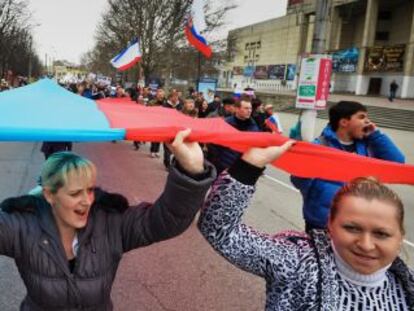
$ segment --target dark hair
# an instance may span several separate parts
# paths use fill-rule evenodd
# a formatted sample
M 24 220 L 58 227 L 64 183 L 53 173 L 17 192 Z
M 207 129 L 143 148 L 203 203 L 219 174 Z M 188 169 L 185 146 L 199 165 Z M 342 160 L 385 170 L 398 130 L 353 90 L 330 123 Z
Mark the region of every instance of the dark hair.
M 396 193 L 373 177 L 359 177 L 346 184 L 338 191 L 334 197 L 330 211 L 329 221 L 332 222 L 337 215 L 340 203 L 343 198 L 347 196 L 352 196 L 362 198 L 369 200 L 373 200 L 375 199 L 383 202 L 387 202 L 396 207 L 397 217 L 401 232 L 405 234 L 404 223 L 404 209 L 402 201 Z
M 224 98 L 222 101 L 223 105 L 234 105 L 235 103 L 234 99 L 230 97 L 226 97 L 228 98 Z
M 366 112 L 367 112 L 367 108 L 365 106 L 358 102 L 350 101 L 340 101 L 337 103 L 329 109 L 329 125 L 331 126 L 332 130 L 336 132 L 339 127 L 339 123 L 341 119 L 349 119 L 356 113 L 361 111 Z
M 252 105 L 252 109 L 255 111 L 258 107 L 262 105 L 262 101 L 257 97 L 255 99 L 254 97 L 251 101 Z
M 238 101 L 236 101 L 234 106 L 239 108 L 241 107 L 241 103 L 242 101 L 250 103 L 252 102 L 252 98 L 250 96 L 243 94 Z

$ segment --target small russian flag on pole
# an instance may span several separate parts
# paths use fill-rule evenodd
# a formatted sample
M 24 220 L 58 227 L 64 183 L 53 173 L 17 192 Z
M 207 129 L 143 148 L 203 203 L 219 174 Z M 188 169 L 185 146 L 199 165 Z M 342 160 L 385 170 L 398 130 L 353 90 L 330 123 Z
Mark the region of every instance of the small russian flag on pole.
M 187 23 L 185 29 L 185 33 L 189 43 L 202 53 L 205 57 L 210 58 L 212 54 L 212 51 L 205 38 L 200 34 L 206 27 L 204 13 L 203 9 L 204 7 L 204 0 L 194 0 L 192 4 L 191 13 L 188 18 Z
M 130 43 L 127 48 L 126 48 L 113 58 L 110 62 L 112 65 L 114 67 L 120 71 L 124 71 L 130 68 L 136 64 L 141 58 L 142 56 L 138 39 L 136 39 Z

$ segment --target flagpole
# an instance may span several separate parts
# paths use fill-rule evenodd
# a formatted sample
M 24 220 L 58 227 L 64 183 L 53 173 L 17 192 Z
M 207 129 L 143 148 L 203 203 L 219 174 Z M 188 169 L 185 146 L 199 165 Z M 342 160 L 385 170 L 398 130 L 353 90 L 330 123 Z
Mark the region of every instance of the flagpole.
M 197 72 L 197 82 L 200 79 L 201 75 L 201 52 L 198 52 L 198 65 L 197 69 L 198 67 Z

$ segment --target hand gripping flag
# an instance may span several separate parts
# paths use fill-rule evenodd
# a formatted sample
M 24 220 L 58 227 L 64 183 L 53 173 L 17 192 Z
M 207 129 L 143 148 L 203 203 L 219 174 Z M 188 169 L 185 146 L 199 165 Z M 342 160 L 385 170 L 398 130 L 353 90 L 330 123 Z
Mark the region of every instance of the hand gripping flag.
M 204 0 L 194 0 L 192 5 L 190 17 L 189 15 L 185 29 L 185 33 L 189 43 L 202 53 L 202 54 L 208 58 L 212 56 L 212 51 L 205 38 L 201 36 L 201 32 L 206 28 L 203 6 Z
M 117 55 L 110 61 L 113 66 L 120 71 L 122 71 L 126 70 L 130 68 L 134 65 L 140 60 L 142 56 L 138 39 L 136 39 L 128 45 L 128 47 L 122 51 Z
M 174 110 L 162 107 L 149 107 L 138 105 L 129 98 L 106 98 L 96 102 L 67 91 L 52 80 L 44 79 L 32 84 L 0 93 L 0 141 L 66 141 L 83 142 L 121 140 L 160 142 L 171 142 L 179 130 L 191 128 L 192 132 L 188 140 L 203 143 L 212 143 L 227 147 L 239 152 L 244 152 L 252 147 L 278 146 L 289 139 L 277 134 L 258 132 L 240 132 L 220 118 L 195 119 Z M 402 164 L 358 155 L 325 146 L 298 141 L 291 149 L 272 164 L 296 176 L 307 178 L 320 178 L 336 181 L 347 181 L 360 176 L 374 176 L 383 182 L 414 185 L 414 165 Z

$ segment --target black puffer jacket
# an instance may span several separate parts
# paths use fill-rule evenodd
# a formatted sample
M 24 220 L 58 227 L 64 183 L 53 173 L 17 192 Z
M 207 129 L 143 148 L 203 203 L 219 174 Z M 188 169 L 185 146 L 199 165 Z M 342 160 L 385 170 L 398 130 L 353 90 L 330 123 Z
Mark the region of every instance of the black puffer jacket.
M 144 203 L 130 208 L 126 199 L 120 195 L 102 192 L 96 193 L 96 199 L 92 207 L 86 227 L 78 232 L 79 247 L 73 274 L 69 270 L 68 262 L 57 230 L 50 206 L 43 198 L 30 196 L 8 199 L 2 203 L 0 214 L 0 254 L 14 258 L 28 293 L 21 306 L 21 310 L 100 310 L 113 310 L 110 294 L 117 268 L 123 253 L 136 248 L 173 237 L 183 232 L 191 223 L 202 203 L 205 195 L 215 175 L 215 170 L 209 164 L 204 178 L 199 181 L 185 175 L 175 168 L 171 169 L 164 192 L 154 204 Z

